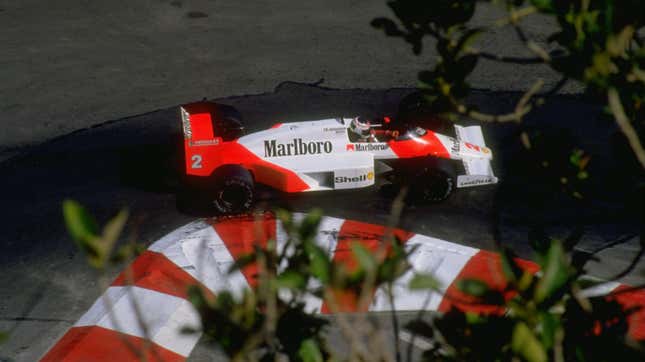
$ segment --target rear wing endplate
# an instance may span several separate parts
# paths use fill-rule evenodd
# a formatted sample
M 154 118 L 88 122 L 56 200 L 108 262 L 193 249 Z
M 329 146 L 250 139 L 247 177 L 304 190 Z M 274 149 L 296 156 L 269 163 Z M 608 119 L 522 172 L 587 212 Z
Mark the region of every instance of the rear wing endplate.
M 462 158 L 466 174 L 457 176 L 457 187 L 462 188 L 490 184 L 494 184 L 498 182 L 498 178 L 494 174 L 489 159 L 477 158 L 469 158 Z M 480 126 L 475 126 L 463 127 L 455 124 L 455 131 L 458 140 L 480 146 L 486 146 L 481 128 Z

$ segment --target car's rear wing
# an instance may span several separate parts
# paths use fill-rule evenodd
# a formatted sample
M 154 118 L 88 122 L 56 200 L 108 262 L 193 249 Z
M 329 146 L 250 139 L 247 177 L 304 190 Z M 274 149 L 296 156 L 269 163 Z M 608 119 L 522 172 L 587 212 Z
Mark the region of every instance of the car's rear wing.
M 490 163 L 490 159 L 475 157 L 463 157 L 462 159 L 466 175 L 459 175 L 457 179 L 457 187 L 461 188 L 475 186 L 498 183 L 498 179 L 494 174 Z M 475 126 L 463 127 L 455 124 L 455 130 L 458 141 L 465 142 L 467 146 L 475 148 L 481 147 L 487 149 L 485 143 L 481 128 L 480 126 Z

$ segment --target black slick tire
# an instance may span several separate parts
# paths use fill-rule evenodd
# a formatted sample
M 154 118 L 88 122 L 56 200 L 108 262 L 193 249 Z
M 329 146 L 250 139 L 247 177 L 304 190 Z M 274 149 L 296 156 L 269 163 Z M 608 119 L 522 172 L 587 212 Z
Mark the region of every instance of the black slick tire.
M 209 198 L 212 205 L 216 211 L 222 214 L 237 214 L 246 212 L 250 210 L 253 204 L 254 196 L 254 182 L 251 173 L 243 167 L 238 165 L 226 165 L 217 169 L 211 177 L 213 182 L 214 187 L 209 192 Z
M 412 180 L 409 185 L 408 194 L 406 199 L 410 203 L 438 203 L 447 200 L 454 192 L 456 188 L 456 173 L 453 165 L 447 160 L 434 160 L 434 162 L 429 162 L 425 164 L 419 169 L 415 170 Z

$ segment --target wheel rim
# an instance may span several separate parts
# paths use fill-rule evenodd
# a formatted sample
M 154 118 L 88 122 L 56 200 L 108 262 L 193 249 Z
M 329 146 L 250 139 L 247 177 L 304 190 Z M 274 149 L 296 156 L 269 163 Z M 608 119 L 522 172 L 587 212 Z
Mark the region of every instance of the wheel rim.
M 241 185 L 229 185 L 218 192 L 214 201 L 215 205 L 220 211 L 225 212 L 231 212 L 240 211 L 244 209 L 247 202 L 249 198 L 247 189 Z

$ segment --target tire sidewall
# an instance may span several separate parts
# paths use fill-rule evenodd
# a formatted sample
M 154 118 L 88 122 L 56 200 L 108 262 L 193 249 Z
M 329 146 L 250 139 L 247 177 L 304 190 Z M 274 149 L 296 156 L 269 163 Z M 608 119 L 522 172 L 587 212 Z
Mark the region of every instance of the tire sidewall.
M 212 177 L 214 181 L 214 186 L 210 194 L 211 203 L 216 210 L 223 214 L 227 214 L 242 213 L 247 211 L 252 207 L 254 200 L 254 185 L 252 177 L 249 171 L 240 166 L 225 166 L 217 171 Z M 237 200 L 225 200 L 227 196 L 230 197 L 232 193 L 237 193 Z
M 447 200 L 454 192 L 456 188 L 456 174 L 453 166 L 449 160 L 433 160 L 412 171 L 405 176 L 410 180 L 408 195 L 407 200 L 410 203 L 438 203 Z

